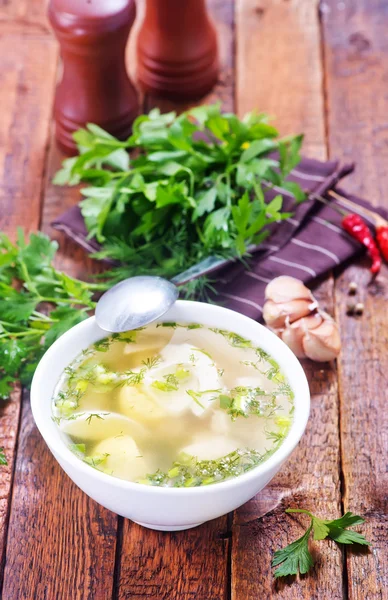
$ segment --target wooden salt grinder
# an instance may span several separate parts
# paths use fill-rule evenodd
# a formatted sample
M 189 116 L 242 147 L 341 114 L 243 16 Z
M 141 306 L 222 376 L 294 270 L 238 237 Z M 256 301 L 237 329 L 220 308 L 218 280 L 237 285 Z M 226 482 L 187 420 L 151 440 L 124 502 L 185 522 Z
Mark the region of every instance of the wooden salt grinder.
M 125 49 L 130 29 L 135 19 L 136 9 L 134 0 L 50 0 L 48 15 L 56 36 L 60 44 L 63 63 L 63 71 L 61 79 L 57 87 L 54 106 L 54 116 L 56 123 L 56 139 L 62 150 L 69 154 L 76 153 L 76 146 L 72 138 L 72 133 L 89 122 L 97 124 L 122 140 L 130 135 L 132 123 L 138 112 L 138 103 L 135 89 L 128 76 L 125 67 Z
M 145 17 L 139 32 L 137 44 L 137 60 L 138 64 L 137 77 L 140 85 L 148 92 L 175 99 L 193 99 L 201 97 L 209 91 L 217 81 L 219 69 L 216 32 L 208 16 L 205 0 L 145 0 L 146 4 Z

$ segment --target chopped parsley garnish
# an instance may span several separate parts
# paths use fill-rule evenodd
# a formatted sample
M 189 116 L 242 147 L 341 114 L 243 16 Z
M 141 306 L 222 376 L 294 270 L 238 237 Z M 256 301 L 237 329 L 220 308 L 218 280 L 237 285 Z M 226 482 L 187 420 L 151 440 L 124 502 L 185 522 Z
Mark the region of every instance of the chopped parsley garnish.
M 216 328 L 209 328 L 213 332 L 219 334 L 226 338 L 230 344 L 234 347 L 239 348 L 252 348 L 252 342 L 249 340 L 233 332 Z
M 200 398 L 201 398 L 205 395 L 209 394 L 213 394 L 213 397 L 209 400 L 213 400 L 215 396 L 214 395 L 218 394 L 221 390 L 217 389 L 213 390 L 209 389 L 211 390 L 196 391 L 192 390 L 186 390 L 186 392 L 201 408 L 205 409 L 205 406 L 201 403 Z
M 239 416 L 247 418 L 251 415 L 266 417 L 270 416 L 270 412 L 276 408 L 276 398 L 272 395 L 267 393 L 259 387 L 237 386 L 226 393 L 222 393 L 219 397 L 220 408 L 225 409 L 234 421 Z
M 214 360 L 213 359 L 210 353 L 205 350 L 200 348 L 193 347 L 190 349 L 194 352 L 198 352 L 206 356 L 212 360 Z
M 346 544 L 350 544 L 371 545 L 362 534 L 346 528 L 364 523 L 364 519 L 357 515 L 348 512 L 338 519 L 330 520 L 324 520 L 317 517 L 307 510 L 288 508 L 285 513 L 300 513 L 307 514 L 310 518 L 310 524 L 304 535 L 284 548 L 275 552 L 272 564 L 273 567 L 278 566 L 275 572 L 275 578 L 289 576 L 287 575 L 305 574 L 314 566 L 314 560 L 309 550 L 308 544 L 311 532 L 314 532 L 313 540 L 322 540 L 328 537 L 339 543 Z
M 112 340 L 108 338 L 105 338 L 98 341 L 93 344 L 93 347 L 96 352 L 107 352 L 109 349 L 112 342 Z
M 75 454 L 80 457 L 82 457 L 84 456 L 86 451 L 86 447 L 84 443 L 75 444 L 75 443 L 69 445 L 69 449 Z
M 103 453 L 105 454 L 90 456 L 85 456 L 83 459 L 84 462 L 95 468 L 106 460 L 110 455 L 109 453 Z
M 182 453 L 167 472 L 159 470 L 143 479 L 139 482 L 157 486 L 188 487 L 195 487 L 219 482 L 232 477 L 236 477 L 248 471 L 265 460 L 270 453 L 260 454 L 258 451 L 249 449 L 238 449 L 225 456 L 215 460 L 199 460 L 195 457 Z
M 153 381 L 152 386 L 159 390 L 164 392 L 177 391 L 179 388 L 179 381 L 175 375 L 173 374 L 170 374 L 163 376 L 165 381 L 158 381 L 160 380 Z
M 179 325 L 175 322 L 161 322 L 163 323 L 159 323 L 155 326 L 158 328 L 160 327 L 167 328 L 171 328 L 176 329 L 178 326 Z

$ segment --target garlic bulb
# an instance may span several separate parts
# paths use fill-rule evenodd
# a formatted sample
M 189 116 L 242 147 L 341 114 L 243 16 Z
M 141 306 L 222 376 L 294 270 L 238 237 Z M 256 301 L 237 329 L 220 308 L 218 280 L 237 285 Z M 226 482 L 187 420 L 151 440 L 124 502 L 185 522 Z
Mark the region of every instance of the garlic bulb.
M 334 320 L 326 313 L 319 311 L 318 303 L 308 288 L 300 281 L 292 277 L 282 276 L 274 279 L 268 285 L 265 292 L 266 301 L 263 308 L 263 316 L 267 325 L 276 331 L 279 336 L 291 349 L 297 357 L 302 358 L 306 357 L 319 362 L 325 362 L 336 358 L 339 354 L 341 345 L 338 327 Z
M 310 290 L 304 285 L 302 281 L 290 276 L 280 276 L 273 279 L 267 286 L 265 292 L 265 296 L 266 300 L 271 300 L 276 303 L 281 303 L 299 299 L 309 300 L 315 301 L 315 300 Z
M 340 351 L 341 345 L 340 337 L 337 325 L 333 319 L 327 315 L 327 317 L 323 319 L 323 322 L 315 329 L 307 331 L 302 340 L 302 344 L 305 355 L 312 360 L 319 362 L 324 362 L 332 360 L 337 357 Z
M 303 345 L 303 340 L 307 332 L 311 330 L 314 330 L 322 324 L 323 320 L 322 316 L 317 311 L 315 314 L 299 319 L 293 323 L 289 323 L 288 318 L 286 321 L 286 328 L 280 332 L 280 337 L 290 348 L 298 358 L 304 358 L 306 355 Z
M 263 318 L 268 326 L 274 329 L 284 328 L 286 319 L 291 323 L 301 318 L 309 315 L 310 313 L 318 307 L 317 302 L 311 299 L 295 299 L 291 301 L 276 303 L 272 300 L 267 300 L 264 305 L 263 310 Z

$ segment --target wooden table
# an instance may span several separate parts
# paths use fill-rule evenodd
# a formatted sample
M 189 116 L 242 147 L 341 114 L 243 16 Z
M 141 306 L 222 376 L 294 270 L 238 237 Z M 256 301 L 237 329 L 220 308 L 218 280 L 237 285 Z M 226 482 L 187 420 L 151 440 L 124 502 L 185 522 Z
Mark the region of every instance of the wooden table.
M 10 466 L 0 468 L 0 586 L 3 600 L 40 600 L 165 599 L 194 600 L 339 599 L 366 600 L 388 598 L 387 575 L 386 478 L 388 360 L 387 267 L 375 285 L 368 288 L 369 275 L 365 260 L 322 283 L 316 291 L 321 301 L 340 323 L 343 350 L 337 365 L 306 364 L 312 395 L 312 413 L 305 436 L 289 463 L 265 490 L 237 511 L 195 529 L 171 534 L 146 530 L 103 509 L 74 486 L 53 459 L 32 422 L 28 394 L 16 389 L 11 400 L 0 407 L 0 444 L 6 448 Z M 305 132 L 305 154 L 322 159 L 329 157 L 357 161 L 357 168 L 346 187 L 388 208 L 388 3 L 383 0 L 323 0 L 282 0 L 208 0 L 219 31 L 223 68 L 219 85 L 205 101 L 222 100 L 224 107 L 242 114 L 254 108 L 273 114 L 282 133 Z M 43 0 L 8 0 L 0 3 L 0 178 L 0 228 L 14 236 L 17 225 L 31 231 L 40 228 L 52 236 L 51 220 L 79 199 L 77 191 L 54 187 L 50 181 L 62 158 L 53 143 L 51 113 L 58 63 L 58 47 L 49 29 Z M 310 575 L 294 581 L 274 581 L 270 566 L 272 553 L 301 534 L 304 520 L 284 515 L 286 506 L 307 507 L 322 516 L 333 517 L 348 509 L 367 518 L 363 531 L 372 544 L 371 550 L 357 553 L 326 541 L 314 544 L 316 567 Z M 83 252 L 60 237 L 61 250 L 58 265 L 70 273 L 81 276 L 93 267 Z M 363 318 L 346 317 L 347 288 L 350 281 L 357 281 L 365 308 Z M 156 104 L 165 110 L 175 105 L 147 96 L 142 104 L 145 111 Z M 128 62 L 133 67 L 133 42 L 128 51 Z

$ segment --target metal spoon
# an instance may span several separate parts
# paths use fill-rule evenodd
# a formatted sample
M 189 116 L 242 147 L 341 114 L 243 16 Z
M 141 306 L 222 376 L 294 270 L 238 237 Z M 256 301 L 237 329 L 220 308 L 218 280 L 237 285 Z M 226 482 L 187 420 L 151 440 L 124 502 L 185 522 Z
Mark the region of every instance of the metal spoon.
M 178 298 L 178 289 L 174 284 L 160 277 L 152 276 L 137 276 L 125 280 L 117 284 L 101 296 L 96 306 L 95 315 L 98 326 L 104 330 L 113 333 L 118 333 L 135 329 L 147 325 L 166 313 Z

